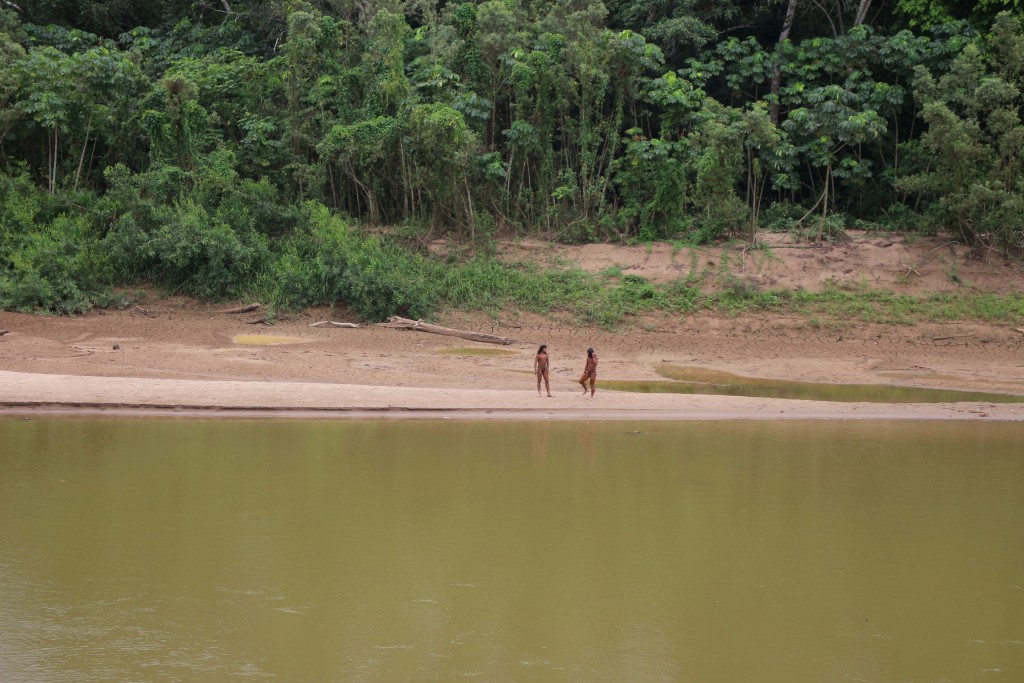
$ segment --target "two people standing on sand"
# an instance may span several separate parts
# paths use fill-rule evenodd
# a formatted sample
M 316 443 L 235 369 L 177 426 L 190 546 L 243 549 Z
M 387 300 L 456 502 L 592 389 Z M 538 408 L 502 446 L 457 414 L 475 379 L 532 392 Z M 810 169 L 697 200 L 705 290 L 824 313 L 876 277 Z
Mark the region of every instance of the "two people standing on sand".
M 549 372 L 550 362 L 546 344 L 541 344 L 535 356 L 534 369 L 537 379 L 537 387 L 538 397 L 542 396 L 541 389 L 542 379 L 549 398 L 552 396 L 550 389 Z M 598 357 L 593 348 L 588 348 L 585 369 L 579 381 L 583 388 L 583 396 L 587 395 L 587 379 L 590 383 L 590 397 L 594 398 L 597 372 Z

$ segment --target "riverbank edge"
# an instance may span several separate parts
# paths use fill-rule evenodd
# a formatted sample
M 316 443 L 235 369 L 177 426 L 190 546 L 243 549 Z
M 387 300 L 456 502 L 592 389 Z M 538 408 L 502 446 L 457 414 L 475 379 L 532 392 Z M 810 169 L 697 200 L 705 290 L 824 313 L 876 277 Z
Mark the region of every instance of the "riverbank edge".
M 631 420 L 858 419 L 979 419 L 1024 422 L 1024 403 L 967 402 L 961 403 L 848 403 L 792 399 L 683 394 L 645 394 L 599 390 L 596 399 L 585 398 L 578 392 L 557 391 L 553 398 L 538 397 L 533 391 L 373 385 L 317 382 L 214 380 L 195 380 L 30 373 L 0 370 L 0 414 L 21 415 L 66 414 L 229 417 L 280 417 L 466 419 L 567 420 Z
M 896 409 L 894 404 L 879 404 L 875 410 L 851 408 L 855 413 L 824 412 L 804 409 L 754 412 L 737 410 L 732 411 L 644 410 L 616 409 L 580 410 L 469 409 L 463 408 L 443 409 L 404 407 L 377 408 L 329 407 L 236 407 L 232 406 L 54 402 L 0 402 L 0 417 L 14 417 L 25 419 L 60 417 L 86 418 L 95 417 L 152 418 L 168 419 L 183 418 L 218 419 L 347 419 L 501 421 L 612 421 L 620 422 L 700 421 L 891 421 L 982 420 L 989 422 L 1024 422 L 1024 416 L 993 413 L 987 404 L 962 403 L 931 406 L 920 404 L 898 404 L 912 409 L 903 413 Z

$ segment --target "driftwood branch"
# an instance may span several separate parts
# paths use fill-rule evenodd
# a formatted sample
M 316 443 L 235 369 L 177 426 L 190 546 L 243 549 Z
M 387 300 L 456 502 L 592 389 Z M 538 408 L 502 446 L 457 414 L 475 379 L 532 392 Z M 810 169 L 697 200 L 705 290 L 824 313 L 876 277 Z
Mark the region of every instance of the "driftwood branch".
M 6 330 L 0 330 L 0 336 L 6 335 L 9 332 Z M 1022 330 L 1017 330 L 1020 331 Z
M 1015 328 L 1015 331 L 1019 333 L 1024 334 L 1024 328 Z
M 360 328 L 359 324 L 343 322 L 339 322 L 326 320 L 315 322 L 310 324 L 309 327 L 327 327 L 350 328 Z
M 151 318 L 156 317 L 156 313 L 148 309 L 143 308 L 137 305 L 131 309 L 127 312 L 131 315 L 143 315 Z
M 271 325 L 271 323 L 267 321 L 266 316 L 250 321 L 242 321 L 246 324 L 254 325 L 256 324 Z
M 901 260 L 901 265 L 908 270 L 907 277 L 912 273 L 920 277 L 921 277 L 921 273 L 914 268 L 907 264 Z
M 457 330 L 422 322 L 403 318 L 396 316 L 390 316 L 387 323 L 379 323 L 378 326 L 394 329 L 412 330 L 457 337 L 474 341 L 504 345 L 509 345 L 515 342 L 513 338 L 502 337 L 485 333 Z
M 244 306 L 216 311 L 216 313 L 223 314 L 237 314 L 250 312 L 258 309 L 262 305 L 259 303 L 254 303 Z

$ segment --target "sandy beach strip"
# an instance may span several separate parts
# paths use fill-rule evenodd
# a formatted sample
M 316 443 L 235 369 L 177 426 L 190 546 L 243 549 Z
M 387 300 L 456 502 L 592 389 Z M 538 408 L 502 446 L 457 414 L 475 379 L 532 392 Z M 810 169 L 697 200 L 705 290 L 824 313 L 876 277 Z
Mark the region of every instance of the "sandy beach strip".
M 972 403 L 847 403 L 726 396 L 675 394 L 642 394 L 599 390 L 596 399 L 583 398 L 578 392 L 560 392 L 552 398 L 539 398 L 533 391 L 379 386 L 350 384 L 271 381 L 186 380 L 45 374 L 0 371 L 0 414 L 55 414 L 190 415 L 210 417 L 289 417 L 353 418 L 379 417 L 435 419 L 682 420 L 757 419 L 978 419 L 1004 421 L 1024 421 L 1024 404 Z

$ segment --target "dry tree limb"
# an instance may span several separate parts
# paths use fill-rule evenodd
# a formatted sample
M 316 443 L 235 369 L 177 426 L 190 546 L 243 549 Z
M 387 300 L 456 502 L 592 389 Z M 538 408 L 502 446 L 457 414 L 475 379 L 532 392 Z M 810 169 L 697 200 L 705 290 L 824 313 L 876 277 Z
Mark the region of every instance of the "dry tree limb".
M 141 307 L 137 305 L 131 309 L 127 312 L 131 315 L 143 315 L 151 318 L 156 317 L 156 313 L 150 310 Z
M 1024 334 L 1024 328 L 1015 328 L 1015 331 L 1019 333 Z
M 457 337 L 474 341 L 504 345 L 509 345 L 517 341 L 511 338 L 476 332 L 457 330 L 403 318 L 396 316 L 390 316 L 387 323 L 380 323 L 376 326 L 394 329 L 412 330 Z
M 901 260 L 901 265 L 908 270 L 907 276 L 911 273 L 921 277 L 921 273 L 906 263 Z
M 2 336 L 8 334 L 8 331 L 6 330 L 0 330 L 0 336 Z M 1019 329 L 1018 331 L 1020 331 Z
M 259 303 L 255 303 L 235 308 L 220 310 L 215 312 L 221 314 L 237 314 L 250 312 L 257 309 L 262 305 Z
M 242 321 L 246 324 L 254 325 L 257 324 L 261 324 L 269 326 L 272 324 L 266 320 L 266 316 L 250 321 Z
M 351 328 L 357 328 L 361 327 L 359 324 L 343 322 L 339 322 L 326 320 L 324 321 L 320 321 L 310 324 L 309 327 L 328 327 Z

